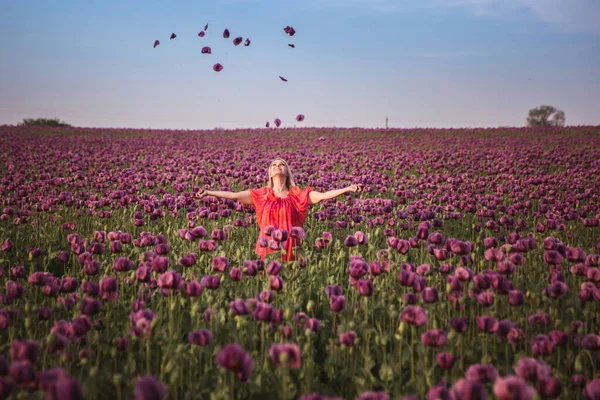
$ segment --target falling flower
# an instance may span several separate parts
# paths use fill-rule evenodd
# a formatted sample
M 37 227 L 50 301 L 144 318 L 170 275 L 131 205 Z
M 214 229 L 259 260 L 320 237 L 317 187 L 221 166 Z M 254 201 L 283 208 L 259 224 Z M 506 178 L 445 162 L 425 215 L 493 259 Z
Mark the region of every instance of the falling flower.
M 279 118 L 276 118 L 274 121 L 275 126 L 278 127 L 280 126 L 282 122 L 281 121 Z
M 285 78 L 286 77 L 280 76 L 279 77 L 282 81 L 286 82 L 289 80 Z
M 237 37 L 233 40 L 233 44 L 236 46 L 237 46 L 242 43 L 243 39 L 242 37 Z
M 205 37 L 205 31 L 200 31 L 198 34 L 199 37 Z
M 244 46 L 246 46 L 246 47 L 250 45 L 251 43 L 251 42 L 249 38 L 248 37 L 245 41 Z
M 302 114 L 298 114 L 296 117 L 296 121 L 300 122 L 304 121 L 305 116 Z
M 228 29 L 225 29 L 223 33 L 223 38 L 228 39 L 230 37 L 230 33 Z
M 160 41 L 159 40 L 155 40 L 153 47 L 154 48 L 156 48 L 160 43 Z
M 170 37 L 170 40 L 175 39 L 177 37 L 175 33 L 172 33 Z
M 206 46 L 202 48 L 201 53 L 204 54 L 212 54 L 212 52 L 211 47 L 207 46 Z
M 290 36 L 294 36 L 294 35 L 296 32 L 293 27 L 289 26 L 287 26 L 284 28 L 284 32 Z
M 293 44 L 288 44 L 289 47 L 294 48 L 295 48 L 295 45 Z
M 219 63 L 217 63 L 213 65 L 213 70 L 217 72 L 219 72 L 223 70 L 223 66 Z

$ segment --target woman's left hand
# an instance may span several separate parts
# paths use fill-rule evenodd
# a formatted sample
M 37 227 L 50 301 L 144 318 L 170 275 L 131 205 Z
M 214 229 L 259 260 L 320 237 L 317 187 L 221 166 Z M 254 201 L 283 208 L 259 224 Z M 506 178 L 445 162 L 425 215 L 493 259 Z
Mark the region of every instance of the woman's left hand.
M 364 186 L 361 184 L 353 184 L 349 186 L 349 189 L 353 192 L 357 192 L 359 193 L 364 191 Z

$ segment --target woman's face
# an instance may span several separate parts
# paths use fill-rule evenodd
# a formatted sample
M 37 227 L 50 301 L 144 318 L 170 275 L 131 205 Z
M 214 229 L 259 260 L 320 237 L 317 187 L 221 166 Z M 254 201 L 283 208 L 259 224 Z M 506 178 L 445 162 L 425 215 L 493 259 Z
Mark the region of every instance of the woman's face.
M 282 160 L 276 159 L 271 163 L 270 170 L 270 177 L 273 177 L 274 175 L 281 174 L 286 177 L 287 173 L 285 164 Z

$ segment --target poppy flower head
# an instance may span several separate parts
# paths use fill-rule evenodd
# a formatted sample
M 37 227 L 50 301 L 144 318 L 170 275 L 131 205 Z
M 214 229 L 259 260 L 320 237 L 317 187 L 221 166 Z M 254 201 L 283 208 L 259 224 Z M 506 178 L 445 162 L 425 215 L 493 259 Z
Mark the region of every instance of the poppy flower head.
M 294 36 L 294 35 L 296 32 L 294 28 L 290 26 L 286 26 L 284 29 L 284 32 L 290 36 Z
M 219 63 L 217 63 L 213 65 L 213 69 L 215 72 L 219 72 L 223 70 L 223 66 Z
M 233 40 L 233 44 L 236 46 L 237 46 L 242 43 L 243 39 L 242 37 L 237 37 Z
M 160 43 L 160 41 L 159 40 L 155 40 L 153 47 L 154 48 L 156 48 Z
M 198 34 L 199 37 L 205 37 L 205 31 L 200 31 Z
M 230 33 L 228 29 L 225 29 L 223 33 L 223 38 L 228 39 L 230 37 Z
M 172 33 L 170 37 L 170 40 L 175 39 L 177 37 L 175 33 Z

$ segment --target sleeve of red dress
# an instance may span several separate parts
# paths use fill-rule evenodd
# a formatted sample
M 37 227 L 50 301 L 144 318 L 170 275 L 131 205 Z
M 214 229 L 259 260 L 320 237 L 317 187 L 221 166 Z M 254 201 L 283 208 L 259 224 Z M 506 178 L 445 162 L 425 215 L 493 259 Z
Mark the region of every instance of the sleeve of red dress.
M 294 221 L 297 223 L 296 226 L 303 226 L 306 217 L 309 204 L 309 195 L 312 190 L 312 187 L 307 187 L 303 190 L 299 189 L 294 191 L 290 193 L 293 203 L 298 215 L 298 221 Z
M 267 188 L 261 188 L 259 189 L 254 189 L 250 190 L 250 192 L 256 212 L 256 222 L 260 225 L 262 219 L 262 215 L 264 207 L 266 200 L 266 194 Z

